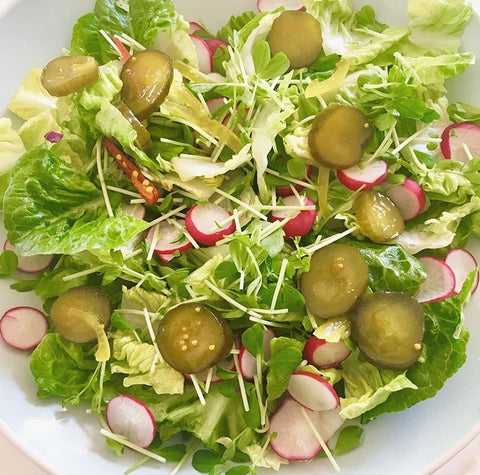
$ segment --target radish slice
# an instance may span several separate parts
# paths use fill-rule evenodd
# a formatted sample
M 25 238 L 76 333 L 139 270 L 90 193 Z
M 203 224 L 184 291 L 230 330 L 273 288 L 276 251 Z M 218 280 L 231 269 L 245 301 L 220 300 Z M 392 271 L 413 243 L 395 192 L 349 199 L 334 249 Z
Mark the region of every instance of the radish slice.
M 17 270 L 21 272 L 31 274 L 35 274 L 43 271 L 50 267 L 53 261 L 55 256 L 51 255 L 24 256 L 18 256 L 17 254 L 18 259 Z M 4 242 L 3 249 L 4 251 L 8 250 L 16 252 L 13 246 L 7 240 Z
M 285 10 L 300 10 L 305 9 L 301 0 L 257 0 L 257 8 L 259 12 L 265 12 L 274 10 L 280 7 L 284 7 Z
M 445 158 L 466 163 L 470 160 L 469 155 L 466 150 L 467 149 L 472 156 L 480 156 L 480 127 L 473 123 L 465 122 L 458 124 L 452 124 L 443 131 L 441 138 L 441 150 Z
M 304 236 L 310 231 L 316 219 L 317 214 L 316 210 L 283 210 L 279 209 L 271 213 L 270 218 L 272 222 L 277 221 L 281 221 L 288 218 L 292 218 L 285 224 L 283 228 L 286 238 L 292 238 L 296 236 Z M 292 207 L 315 206 L 314 201 L 307 197 L 302 197 L 300 202 L 297 196 L 293 195 L 283 199 L 284 206 L 288 207 Z
M 290 196 L 294 194 L 290 185 L 286 185 L 284 186 L 280 186 L 276 187 L 276 194 L 279 196 L 285 197 Z M 307 178 L 310 178 L 313 172 L 313 168 L 310 164 L 307 167 Z M 293 187 L 297 192 L 301 192 L 304 188 L 303 186 L 298 184 L 294 184 Z
M 203 26 L 196 22 L 192 21 L 190 22 L 189 23 L 189 34 L 192 35 L 196 32 L 199 31 L 203 31 L 205 30 Z
M 30 350 L 35 348 L 40 342 L 48 330 L 48 322 L 46 317 L 43 312 L 35 308 L 26 306 L 22 306 L 9 309 L 3 315 L 0 320 L 0 334 L 4 341 L 11 347 L 22 350 Z
M 404 220 L 410 220 L 416 217 L 424 210 L 426 202 L 426 196 L 422 187 L 416 182 L 410 178 L 406 178 L 403 184 L 391 187 L 386 190 L 386 194 L 398 208 Z
M 201 205 L 197 204 L 188 210 L 185 220 L 185 226 L 190 235 L 198 242 L 205 245 L 210 246 L 214 245 L 225 236 L 232 234 L 235 230 L 235 223 L 232 219 L 225 224 L 224 223 L 233 215 L 220 206 L 212 203 Z
M 445 262 L 452 270 L 455 276 L 455 294 L 460 292 L 469 273 L 476 270 L 476 275 L 472 290 L 472 294 L 477 289 L 479 282 L 478 264 L 474 256 L 468 251 L 464 249 L 455 248 L 449 251 L 445 258 Z
M 456 285 L 455 276 L 451 268 L 443 261 L 435 257 L 429 256 L 423 256 L 418 258 L 419 260 L 425 268 L 427 276 L 425 281 L 420 286 L 419 290 L 415 296 L 420 303 L 427 303 L 442 300 L 451 296 L 454 294 Z
M 257 366 L 256 357 L 251 354 L 243 345 L 240 346 L 239 361 L 239 369 L 244 379 L 252 380 L 257 373 Z M 266 329 L 263 333 L 263 343 L 264 361 L 269 361 L 271 354 L 270 342 L 275 336 L 271 329 Z M 263 368 L 264 371 L 267 368 Z
M 125 215 L 131 216 L 136 218 L 140 220 L 144 220 L 146 216 L 146 209 L 143 205 L 139 204 L 132 204 L 122 203 L 121 208 L 122 213 Z
M 206 103 L 209 110 L 210 114 L 214 114 L 217 110 L 224 106 L 227 102 L 227 100 L 222 97 L 218 97 L 220 98 L 215 98 L 207 100 Z
M 340 182 L 347 188 L 353 191 L 359 190 L 362 186 L 365 191 L 381 183 L 387 175 L 387 163 L 382 160 L 378 160 L 369 163 L 362 168 L 357 165 L 343 170 L 338 170 L 337 175 Z
M 351 350 L 346 345 L 343 340 L 336 342 L 327 342 L 326 340 L 317 338 L 316 336 L 311 336 L 306 342 L 303 352 L 303 356 L 309 363 L 318 368 L 332 368 L 337 366 L 351 354 Z
M 214 56 L 218 48 L 222 47 L 227 48 L 229 45 L 226 41 L 216 38 L 205 39 L 205 41 L 211 53 L 213 57 Z
M 162 221 L 150 229 L 146 237 L 148 243 L 155 246 L 154 251 L 161 258 L 167 256 L 173 257 L 172 254 L 177 251 L 182 252 L 191 248 L 192 244 L 186 239 L 181 231 L 174 225 L 166 221 Z M 182 226 L 186 223 L 182 220 L 176 221 Z
M 293 398 L 301 405 L 313 411 L 320 411 L 336 409 L 339 403 L 338 395 L 332 385 L 319 375 L 305 371 L 299 371 L 293 373 L 290 377 L 288 387 L 288 391 Z
M 198 59 L 199 69 L 203 74 L 208 74 L 213 72 L 213 56 L 211 51 L 208 45 L 205 40 L 194 35 L 189 35 L 195 47 Z
M 321 451 L 322 447 L 320 442 L 312 430 L 303 412 L 304 411 L 318 432 L 323 441 L 327 442 L 343 424 L 343 420 L 336 410 L 328 411 L 319 411 L 315 412 L 304 408 L 291 397 L 286 397 L 270 420 L 269 434 L 276 434 L 276 436 L 270 440 L 270 446 L 278 455 L 288 460 L 309 460 L 313 458 Z
M 120 395 L 111 399 L 108 403 L 106 409 L 106 420 L 109 427 L 112 432 L 126 437 L 128 441 L 137 446 L 144 448 L 148 447 L 154 440 L 156 433 L 156 423 L 155 418 L 149 408 L 141 401 L 133 397 L 126 395 Z

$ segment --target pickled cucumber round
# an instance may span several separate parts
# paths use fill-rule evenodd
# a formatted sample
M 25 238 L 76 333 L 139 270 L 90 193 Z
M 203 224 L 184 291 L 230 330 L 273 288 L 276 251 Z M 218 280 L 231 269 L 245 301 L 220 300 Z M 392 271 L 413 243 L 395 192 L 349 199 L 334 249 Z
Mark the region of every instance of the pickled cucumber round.
M 208 307 L 194 303 L 186 303 L 174 308 L 168 312 L 161 321 L 157 331 L 156 340 L 159 349 L 163 357 L 168 364 L 178 371 L 187 374 L 194 374 L 199 373 L 214 366 L 225 358 L 231 351 L 233 344 L 233 335 L 229 325 L 216 311 Z
M 353 308 L 367 288 L 369 276 L 368 266 L 362 254 L 355 248 L 346 244 L 332 244 L 314 252 L 311 258 L 310 269 L 301 276 L 301 292 L 304 296 L 307 309 L 314 315 L 326 318 L 331 318 L 343 315 Z
M 323 43 L 321 27 L 319 22 L 311 15 L 304 11 L 287 10 L 281 13 L 274 21 L 270 32 L 267 38 L 271 51 L 272 56 L 281 51 L 289 58 L 291 68 L 297 69 L 310 66 L 317 58 L 321 52 Z
M 311 154 L 316 161 L 323 166 L 334 169 L 346 169 L 359 163 L 363 155 L 364 148 L 372 133 L 372 129 L 365 115 L 358 109 L 352 106 L 336 105 L 331 105 L 321 111 L 314 120 L 308 137 L 308 141 Z
M 388 242 L 400 235 L 404 229 L 404 221 L 398 208 L 386 195 L 374 190 L 367 190 L 358 197 L 355 203 L 355 208 L 357 223 L 362 233 L 373 241 L 380 243 Z
M 397 370 L 402 370 L 406 369 L 417 361 L 421 354 L 423 346 L 423 339 L 425 324 L 425 317 L 422 307 L 415 298 L 400 292 L 377 292 L 372 294 L 364 296 L 353 314 L 351 318 L 351 336 L 367 360 L 379 367 Z
M 62 56 L 54 59 L 47 64 L 43 70 L 41 76 L 41 82 L 44 88 L 53 96 L 59 97 L 68 95 L 96 82 L 99 76 L 99 65 L 95 58 L 88 56 Z
M 124 65 L 120 76 L 123 83 L 121 94 L 122 100 L 126 105 L 140 121 L 148 118 L 151 114 L 157 110 L 168 94 L 173 77 L 173 70 L 172 63 L 169 57 L 161 51 L 155 50 L 145 50 L 136 53 L 129 58 Z
M 51 318 L 55 323 L 56 330 L 61 336 L 70 341 L 77 343 L 85 343 L 97 339 L 97 333 L 94 327 L 99 323 L 104 326 L 108 326 L 112 311 L 108 297 L 99 289 L 92 287 L 82 287 L 70 288 L 63 294 L 58 297 L 53 304 L 50 311 Z

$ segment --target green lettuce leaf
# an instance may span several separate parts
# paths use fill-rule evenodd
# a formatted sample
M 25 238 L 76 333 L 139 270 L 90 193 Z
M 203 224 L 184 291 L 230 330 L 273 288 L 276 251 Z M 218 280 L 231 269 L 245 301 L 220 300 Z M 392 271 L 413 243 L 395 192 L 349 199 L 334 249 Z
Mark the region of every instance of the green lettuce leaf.
M 405 374 L 397 371 L 380 369 L 365 361 L 359 355 L 359 351 L 355 350 L 342 364 L 345 393 L 345 397 L 341 399 L 341 410 L 340 415 L 347 419 L 353 419 L 372 409 L 386 401 L 392 393 L 408 388 L 415 390 L 417 387 L 408 378 Z
M 456 52 L 460 45 L 463 32 L 466 25 L 469 21 L 473 12 L 472 4 L 463 0 L 409 0 L 407 10 L 410 17 L 411 41 L 415 44 L 427 50 L 435 52 L 443 51 L 448 52 Z
M 38 387 L 37 395 L 41 398 L 56 396 L 65 399 L 75 400 L 81 396 L 81 399 L 92 399 L 98 388 L 99 379 L 96 371 L 98 364 L 94 358 L 91 345 L 81 345 L 69 342 L 56 333 L 51 333 L 45 336 L 33 352 L 30 364 L 30 368 Z
M 42 69 L 37 68 L 29 71 L 22 84 L 13 97 L 8 106 L 9 110 L 23 119 L 27 120 L 39 114 L 47 109 L 54 110 L 56 107 L 56 98 L 52 97 L 41 84 L 40 78 L 42 73 Z
M 373 13 L 373 19 L 370 14 L 367 22 L 365 15 L 357 15 L 351 4 L 350 0 L 305 0 L 304 3 L 307 11 L 319 20 L 322 27 L 323 47 L 326 54 L 338 54 L 350 60 L 353 67 L 359 66 L 373 61 L 379 56 L 407 38 L 409 32 L 408 28 L 388 27 L 377 22 Z
M 22 142 L 22 140 L 18 133 L 12 129 L 12 124 L 10 119 L 6 118 L 0 118 L 0 175 L 9 171 L 21 155 L 25 154 L 25 148 Z
M 156 394 L 182 394 L 184 389 L 184 379 L 183 375 L 172 368 L 161 359 L 158 358 L 158 351 L 153 344 L 139 342 L 133 332 L 129 331 L 117 331 L 110 335 L 113 339 L 112 355 L 113 359 L 110 363 L 110 369 L 112 374 L 119 373 L 127 375 L 123 379 L 123 385 L 126 387 L 137 385 L 146 385 L 152 387 Z
M 169 0 L 132 0 L 125 2 L 119 2 L 115 0 L 97 0 L 94 11 L 83 16 L 77 21 L 73 29 L 70 47 L 71 54 L 78 54 L 94 56 L 102 65 L 118 57 L 116 52 L 100 32 L 102 30 L 109 36 L 126 34 L 134 38 L 146 47 L 151 46 L 159 32 L 168 28 L 176 18 L 173 2 Z
M 7 231 L 8 238 L 20 253 L 25 255 L 46 254 L 71 254 L 85 250 L 110 250 L 128 241 L 148 226 L 147 222 L 125 215 L 118 217 L 109 217 L 106 212 L 101 191 L 88 178 L 84 173 L 73 168 L 46 148 L 35 148 L 26 153 L 17 163 L 12 173 L 10 183 L 5 193 L 4 206 L 4 221 Z

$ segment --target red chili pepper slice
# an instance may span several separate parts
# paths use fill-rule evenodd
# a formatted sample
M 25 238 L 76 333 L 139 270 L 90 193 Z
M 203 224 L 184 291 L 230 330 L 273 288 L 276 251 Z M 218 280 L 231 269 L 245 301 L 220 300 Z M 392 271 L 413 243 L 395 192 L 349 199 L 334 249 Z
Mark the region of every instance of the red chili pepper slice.
M 159 193 L 151 181 L 147 179 L 133 162 L 129 160 L 125 154 L 115 145 L 113 141 L 107 138 L 103 138 L 103 144 L 110 154 L 115 160 L 120 169 L 128 176 L 136 189 L 145 200 L 147 204 L 152 205 L 158 201 L 159 197 Z

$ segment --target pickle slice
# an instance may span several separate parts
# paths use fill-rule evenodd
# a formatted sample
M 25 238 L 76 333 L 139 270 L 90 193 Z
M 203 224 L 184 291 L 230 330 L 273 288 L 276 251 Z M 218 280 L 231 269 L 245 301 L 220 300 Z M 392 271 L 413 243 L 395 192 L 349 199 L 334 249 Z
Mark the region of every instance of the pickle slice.
M 312 314 L 325 318 L 333 318 L 347 313 L 357 302 L 367 288 L 369 275 L 368 266 L 360 251 L 350 245 L 342 244 L 332 244 L 316 251 L 312 256 L 309 271 L 301 275 L 301 292 L 304 297 L 307 308 Z
M 358 109 L 354 107 L 341 105 L 331 105 L 321 111 L 314 120 L 308 138 L 310 151 L 314 159 L 323 166 L 334 169 L 344 169 L 349 168 L 359 163 L 363 155 L 364 147 L 372 133 L 372 129 L 365 115 Z
M 97 333 L 95 329 L 95 323 L 99 323 L 106 327 L 109 323 L 112 311 L 108 297 L 103 292 L 96 288 L 92 287 L 75 287 L 68 290 L 57 298 L 53 304 L 50 311 L 50 315 L 56 326 L 56 330 L 61 336 L 70 341 L 77 343 L 85 343 L 97 339 Z
M 355 203 L 355 207 L 357 222 L 362 233 L 374 242 L 383 243 L 390 241 L 402 233 L 404 229 L 404 222 L 400 212 L 396 205 L 385 195 L 374 190 L 367 190 L 358 197 Z
M 320 23 L 310 14 L 302 10 L 296 11 L 292 10 L 288 10 L 281 13 L 274 21 L 270 32 L 267 38 L 271 51 L 272 55 L 282 52 L 289 58 L 291 68 L 300 68 L 310 66 L 317 58 L 321 52 L 323 43 L 322 33 Z
M 415 298 L 401 292 L 377 292 L 363 297 L 351 319 L 351 336 L 366 359 L 376 366 L 397 370 L 402 370 L 406 369 L 417 361 L 422 352 L 425 323 L 425 317 L 422 307 Z
M 121 98 L 126 105 L 140 121 L 147 119 L 151 114 L 157 110 L 168 94 L 173 77 L 173 70 L 172 63 L 169 57 L 161 51 L 155 50 L 145 50 L 136 53 L 127 60 L 124 65 L 120 76 L 123 83 L 121 94 Z
M 196 303 L 186 303 L 174 308 L 168 312 L 161 321 L 157 331 L 156 340 L 159 349 L 163 357 L 168 364 L 178 371 L 187 374 L 194 374 L 199 373 L 214 366 L 225 358 L 231 351 L 233 344 L 233 337 L 232 332 L 228 324 L 215 310 Z
M 62 56 L 56 58 L 49 62 L 42 71 L 41 82 L 45 89 L 53 96 L 65 96 L 77 91 L 96 82 L 99 76 L 99 66 L 95 58 L 88 56 Z

